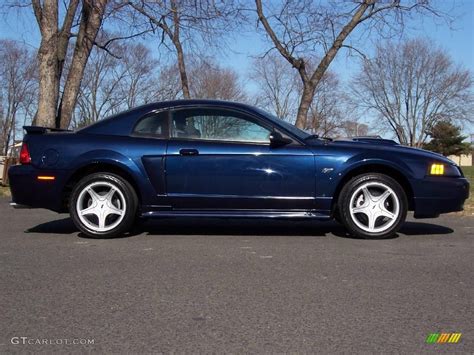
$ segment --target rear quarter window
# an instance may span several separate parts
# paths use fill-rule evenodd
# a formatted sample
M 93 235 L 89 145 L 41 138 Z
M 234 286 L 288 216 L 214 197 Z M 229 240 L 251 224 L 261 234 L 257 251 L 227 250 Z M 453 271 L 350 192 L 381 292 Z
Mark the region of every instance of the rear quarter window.
M 132 135 L 137 136 L 143 136 L 159 138 L 168 138 L 168 112 L 160 112 L 156 113 L 149 114 L 142 118 L 138 121 L 133 130 Z

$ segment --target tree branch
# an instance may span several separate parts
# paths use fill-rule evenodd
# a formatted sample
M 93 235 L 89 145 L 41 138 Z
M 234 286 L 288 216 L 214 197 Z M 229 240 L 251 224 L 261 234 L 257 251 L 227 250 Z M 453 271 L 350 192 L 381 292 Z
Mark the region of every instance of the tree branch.
M 168 26 L 160 20 L 159 20 L 155 17 L 151 15 L 141 7 L 140 7 L 136 5 L 132 2 L 130 1 L 126 1 L 126 3 L 141 14 L 148 18 L 151 22 L 162 29 L 169 37 L 171 39 L 173 38 L 173 34 Z
M 301 59 L 298 59 L 291 55 L 291 54 L 282 44 L 273 30 L 267 19 L 263 13 L 262 3 L 261 0 L 255 0 L 256 3 L 257 13 L 259 20 L 263 25 L 267 33 L 270 37 L 273 43 L 277 49 L 286 60 L 295 68 L 299 70 L 302 65 Z
M 38 23 L 41 32 L 43 30 L 42 25 L 42 15 L 43 17 L 42 10 L 40 0 L 32 0 L 32 6 L 34 11 L 35 17 Z
M 142 35 L 154 31 L 154 29 L 149 29 L 147 30 L 141 31 L 141 32 L 126 36 L 120 36 L 112 38 L 106 41 L 102 46 L 105 47 L 118 40 L 126 40 L 141 36 Z
M 359 54 L 362 58 L 362 59 L 366 60 L 368 59 L 366 55 L 363 52 L 356 48 L 350 45 L 345 45 L 345 44 L 340 47 L 345 48 L 346 48 L 350 50 L 353 50 Z

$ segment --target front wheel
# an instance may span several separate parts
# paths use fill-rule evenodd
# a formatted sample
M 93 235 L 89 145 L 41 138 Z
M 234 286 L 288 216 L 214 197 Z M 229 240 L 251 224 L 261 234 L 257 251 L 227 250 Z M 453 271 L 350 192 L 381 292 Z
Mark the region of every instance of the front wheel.
M 124 179 L 117 175 L 109 173 L 94 173 L 83 178 L 74 188 L 72 192 L 69 207 L 71 216 L 75 224 L 82 232 L 91 237 L 96 238 L 109 238 L 120 235 L 130 230 L 135 220 L 138 202 L 137 196 L 132 186 Z
M 406 195 L 403 189 L 397 181 L 383 174 L 372 173 L 370 174 L 357 176 L 348 182 L 343 188 L 339 197 L 338 206 L 341 221 L 350 232 L 352 234 L 359 237 L 370 239 L 380 239 L 387 238 L 395 234 L 400 228 L 406 217 L 408 204 Z

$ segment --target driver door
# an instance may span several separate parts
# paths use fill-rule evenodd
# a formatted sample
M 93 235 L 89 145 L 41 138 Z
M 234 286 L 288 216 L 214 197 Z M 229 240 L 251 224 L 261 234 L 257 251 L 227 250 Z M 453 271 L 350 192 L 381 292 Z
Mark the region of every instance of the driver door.
M 165 165 L 167 194 L 173 208 L 178 209 L 257 210 L 302 210 L 314 208 L 315 186 L 315 165 L 313 153 L 304 146 L 296 142 L 276 148 L 270 145 L 269 136 L 274 128 L 257 118 L 242 112 L 212 107 L 208 108 L 197 107 L 178 109 L 171 112 L 171 136 L 167 148 Z

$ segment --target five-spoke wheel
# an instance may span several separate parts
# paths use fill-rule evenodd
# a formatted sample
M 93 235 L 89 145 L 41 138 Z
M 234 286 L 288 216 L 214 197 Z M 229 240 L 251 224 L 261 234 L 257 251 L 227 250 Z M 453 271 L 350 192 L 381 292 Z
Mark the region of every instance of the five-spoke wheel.
M 129 230 L 134 221 L 137 207 L 137 197 L 135 192 L 128 182 L 119 176 L 108 173 L 96 173 L 85 177 L 77 184 L 72 193 L 70 204 L 70 209 L 71 215 L 75 223 L 80 230 L 90 236 L 95 237 L 111 237 L 125 232 Z
M 94 182 L 86 186 L 81 192 L 77 200 L 76 207 L 80 221 L 90 228 L 102 232 L 106 232 L 116 227 L 122 220 L 125 215 L 126 207 L 125 199 L 122 192 L 111 183 L 101 181 Z
M 366 238 L 384 238 L 393 235 L 399 228 L 405 219 L 407 211 L 407 199 L 403 189 L 394 179 L 382 174 L 366 174 L 354 178 L 345 185 L 341 192 L 338 203 L 338 211 L 342 222 L 349 230 L 354 235 Z

